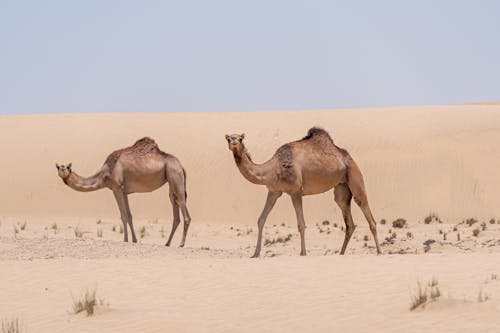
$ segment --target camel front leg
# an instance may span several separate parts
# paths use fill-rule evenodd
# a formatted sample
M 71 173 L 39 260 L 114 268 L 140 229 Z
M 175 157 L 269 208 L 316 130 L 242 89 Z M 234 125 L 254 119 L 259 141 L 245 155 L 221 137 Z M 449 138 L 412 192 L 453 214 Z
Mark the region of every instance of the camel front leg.
M 113 192 L 119 207 L 122 221 L 124 225 L 124 241 L 128 243 L 128 235 L 127 224 L 129 225 L 131 230 L 132 236 L 132 242 L 136 243 L 137 241 L 135 232 L 132 221 L 132 217 L 129 206 L 127 194 L 119 190 L 114 190 Z
M 303 214 L 302 201 L 302 196 L 299 192 L 299 194 L 292 194 L 291 196 L 293 205 L 295 209 L 297 220 L 298 225 L 298 229 L 300 233 L 301 241 L 301 250 L 300 255 L 305 257 L 306 253 L 305 240 L 305 222 Z
M 258 220 L 258 237 L 256 247 L 254 254 L 251 258 L 256 258 L 260 256 L 263 228 L 266 221 L 267 217 L 271 211 L 275 204 L 277 200 L 282 194 L 281 192 L 268 192 L 268 194 L 264 208 Z

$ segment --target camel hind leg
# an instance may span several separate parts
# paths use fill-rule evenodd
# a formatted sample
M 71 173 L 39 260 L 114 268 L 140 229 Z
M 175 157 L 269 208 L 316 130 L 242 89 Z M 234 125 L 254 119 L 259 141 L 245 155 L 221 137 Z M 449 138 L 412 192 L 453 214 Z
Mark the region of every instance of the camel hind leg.
M 185 199 L 181 200 L 180 200 L 179 204 L 183 217 L 184 224 L 183 225 L 183 233 L 182 240 L 179 246 L 184 247 L 189 227 L 191 220 L 191 218 L 187 208 L 186 201 Z
M 167 243 L 164 245 L 169 246 L 170 246 L 171 241 L 178 226 L 180 222 L 179 209 L 179 207 L 172 192 L 170 192 L 170 200 L 172 205 L 173 211 L 173 222 L 171 232 L 168 239 Z
M 378 254 L 382 254 L 380 247 L 377 234 L 376 226 L 376 222 L 372 214 L 369 206 L 365 188 L 362 174 L 356 164 L 352 161 L 349 167 L 348 172 L 348 185 L 351 192 L 356 203 L 362 211 L 369 225 L 372 234 L 374 239 Z
M 356 227 L 353 221 L 351 213 L 351 203 L 352 195 L 350 190 L 347 184 L 340 184 L 334 188 L 334 195 L 335 201 L 341 209 L 346 229 L 344 241 L 341 249 L 340 253 L 342 256 L 345 252 L 350 239 Z

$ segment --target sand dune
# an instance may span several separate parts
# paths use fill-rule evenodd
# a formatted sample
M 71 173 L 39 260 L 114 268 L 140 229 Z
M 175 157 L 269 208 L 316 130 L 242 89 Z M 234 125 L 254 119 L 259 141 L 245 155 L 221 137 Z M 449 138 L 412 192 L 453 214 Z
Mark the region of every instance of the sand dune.
M 50 217 L 90 217 L 94 218 L 117 217 L 118 211 L 111 193 L 105 190 L 93 193 L 79 193 L 69 190 L 57 177 L 54 162 L 73 162 L 74 169 L 84 175 L 90 175 L 100 167 L 109 153 L 116 149 L 130 145 L 139 137 L 148 136 L 154 137 L 162 149 L 177 156 L 188 171 L 189 205 L 194 222 L 254 224 L 265 200 L 265 188 L 248 183 L 238 172 L 224 139 L 224 133 L 245 132 L 247 146 L 256 162 L 266 161 L 281 144 L 301 138 L 312 125 L 319 125 L 330 131 L 336 143 L 349 150 L 363 171 L 371 206 L 376 219 L 402 217 L 418 221 L 430 212 L 435 212 L 444 218 L 456 220 L 469 216 L 488 218 L 499 214 L 496 196 L 500 175 L 496 170 L 500 160 L 498 144 L 500 137 L 500 105 L 463 105 L 459 106 L 407 107 L 378 109 L 243 113 L 169 113 L 0 116 L 0 128 L 5 139 L 0 142 L 2 165 L 0 198 L 3 216 Z M 166 188 L 153 193 L 131 196 L 132 211 L 136 218 L 171 218 L 171 211 Z M 307 223 L 341 217 L 339 210 L 334 206 L 331 193 L 305 198 L 305 214 Z M 282 197 L 269 218 L 277 223 L 296 224 L 289 198 Z M 360 211 L 354 208 L 355 220 L 361 217 Z
M 500 155 L 500 104 L 469 104 L 465 105 L 255 113 L 169 113 L 0 116 L 2 171 L 0 178 L 0 277 L 0 320 L 19 317 L 30 332 L 272 332 L 295 331 L 320 332 L 402 332 L 496 332 L 500 326 L 500 256 L 498 196 Z M 224 134 L 246 132 L 246 144 L 256 162 L 266 161 L 281 144 L 301 138 L 313 124 L 322 126 L 332 134 L 336 144 L 349 150 L 363 172 L 372 210 L 377 220 L 386 219 L 377 226 L 384 255 L 376 256 L 372 236 L 358 208 L 352 207 L 357 228 L 345 256 L 337 255 L 344 237 L 342 217 L 330 193 L 304 198 L 308 257 L 299 257 L 300 243 L 292 205 L 286 195 L 279 200 L 266 225 L 261 259 L 250 259 L 256 240 L 256 220 L 264 204 L 266 189 L 246 182 L 238 171 L 224 139 Z M 129 145 L 142 136 L 152 136 L 165 151 L 176 155 L 187 169 L 188 205 L 193 218 L 185 248 L 177 248 L 182 233 L 178 231 L 170 248 L 164 247 L 172 222 L 167 187 L 150 194 L 131 195 L 131 206 L 139 244 L 123 243 L 118 210 L 110 190 L 82 194 L 69 189 L 59 180 L 54 163 L 72 162 L 75 170 L 84 176 L 96 172 L 111 151 Z M 72 300 L 86 289 L 97 288 L 98 297 L 105 299 L 93 317 L 71 313 Z M 413 311 L 408 310 L 419 281 L 424 285 L 435 277 L 442 296 Z M 393 227 L 392 221 L 402 216 L 408 223 L 402 228 Z M 439 217 L 426 224 L 423 219 L 433 211 Z

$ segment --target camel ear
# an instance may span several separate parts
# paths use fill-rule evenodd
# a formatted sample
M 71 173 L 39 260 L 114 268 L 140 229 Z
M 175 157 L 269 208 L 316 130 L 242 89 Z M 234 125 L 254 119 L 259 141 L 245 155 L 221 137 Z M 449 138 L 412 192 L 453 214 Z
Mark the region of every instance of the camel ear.
M 226 140 L 229 140 L 230 136 L 229 138 L 229 135 L 226 134 L 225 137 Z
M 241 140 L 243 140 L 245 138 L 245 134 L 243 133 L 239 136 L 241 136 Z
M 67 166 L 68 169 L 71 169 L 72 165 L 71 161 Z
M 59 164 L 55 163 L 57 169 L 59 170 Z

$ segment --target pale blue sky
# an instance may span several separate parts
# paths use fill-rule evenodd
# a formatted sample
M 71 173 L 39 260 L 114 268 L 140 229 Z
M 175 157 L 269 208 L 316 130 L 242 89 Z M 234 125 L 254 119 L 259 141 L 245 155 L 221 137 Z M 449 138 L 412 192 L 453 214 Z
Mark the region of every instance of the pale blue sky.
M 439 104 L 500 100 L 500 1 L 419 0 L 411 1 L 292 1 L 229 1 L 82 1 L 0 1 L 0 113 L 38 113 L 168 111 L 245 111 Z

